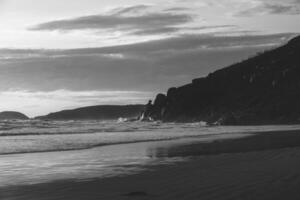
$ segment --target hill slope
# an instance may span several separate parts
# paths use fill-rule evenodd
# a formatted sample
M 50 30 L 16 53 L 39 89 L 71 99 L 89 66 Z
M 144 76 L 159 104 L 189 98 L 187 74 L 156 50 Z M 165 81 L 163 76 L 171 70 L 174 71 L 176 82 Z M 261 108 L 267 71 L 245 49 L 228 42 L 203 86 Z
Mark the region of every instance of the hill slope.
M 296 37 L 283 46 L 273 50 L 266 52 L 242 62 L 227 67 L 210 74 L 206 77 L 193 80 L 192 83 L 178 88 L 170 88 L 167 95 L 161 94 L 157 95 L 156 99 L 149 113 L 152 118 L 167 121 L 197 121 L 202 120 L 213 123 L 224 124 L 263 124 L 286 123 L 300 123 L 300 37 Z
M 0 112 L 0 120 L 25 120 L 30 119 L 27 116 L 19 112 L 10 111 L 6 111 L 4 112 Z
M 53 113 L 51 113 L 45 116 L 41 116 L 35 118 L 37 119 L 58 120 L 105 120 L 116 119 L 121 118 L 119 117 L 126 118 L 137 117 L 144 109 L 144 105 L 129 105 L 123 106 L 107 105 L 104 105 L 100 106 L 96 106 L 84 107 L 72 110 L 64 110 L 59 112 Z

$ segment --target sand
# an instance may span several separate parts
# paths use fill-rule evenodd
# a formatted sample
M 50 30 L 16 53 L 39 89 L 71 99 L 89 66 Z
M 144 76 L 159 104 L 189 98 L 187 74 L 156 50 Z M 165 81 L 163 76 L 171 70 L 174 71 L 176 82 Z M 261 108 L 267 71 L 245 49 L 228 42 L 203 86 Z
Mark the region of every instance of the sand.
M 254 199 L 271 200 L 300 199 L 300 131 L 294 131 L 282 132 L 277 132 L 259 133 L 249 137 L 234 139 L 219 140 L 214 142 L 183 144 L 171 147 L 161 148 L 154 151 L 156 157 L 186 157 L 185 161 L 167 165 L 148 166 L 148 168 L 140 173 L 131 175 L 116 177 L 97 179 L 91 179 L 83 181 L 67 180 L 48 183 L 24 186 L 11 186 L 0 189 L 0 199 L 7 200 L 93 200 L 111 199 L 113 200 L 124 199 L 161 199 L 170 200 L 179 199 L 196 200 L 239 199 Z

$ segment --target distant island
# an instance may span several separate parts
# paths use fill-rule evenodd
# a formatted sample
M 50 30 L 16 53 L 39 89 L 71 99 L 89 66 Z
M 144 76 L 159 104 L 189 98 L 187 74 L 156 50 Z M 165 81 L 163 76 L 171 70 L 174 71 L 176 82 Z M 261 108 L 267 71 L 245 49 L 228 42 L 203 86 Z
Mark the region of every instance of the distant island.
M 34 119 L 49 120 L 112 120 L 120 118 L 134 118 L 139 116 L 144 109 L 144 105 L 123 105 L 125 106 L 119 105 L 98 105 L 100 106 L 96 106 L 84 107 L 71 110 L 65 110 L 53 113 L 43 116 L 39 116 Z
M 241 62 L 222 69 L 210 74 L 206 77 L 195 79 L 189 84 L 176 88 L 170 88 L 166 94 L 158 94 L 153 105 L 147 107 L 147 117 L 157 120 L 168 121 L 179 121 L 183 122 L 196 121 L 204 121 L 215 124 L 238 125 L 263 124 L 273 124 L 300 123 L 300 35 L 281 47 L 261 53 L 256 56 Z
M 13 111 L 6 111 L 4 112 L 0 112 L 0 120 L 27 120 L 30 118 L 28 117 L 22 113 Z

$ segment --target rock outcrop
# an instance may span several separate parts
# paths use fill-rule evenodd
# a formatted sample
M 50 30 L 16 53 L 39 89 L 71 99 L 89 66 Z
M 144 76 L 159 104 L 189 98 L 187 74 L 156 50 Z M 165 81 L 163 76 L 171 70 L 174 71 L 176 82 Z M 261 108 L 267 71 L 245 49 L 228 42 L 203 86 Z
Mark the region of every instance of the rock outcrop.
M 167 95 L 159 94 L 156 98 L 152 107 L 151 117 L 157 120 L 170 121 L 206 121 L 210 123 L 221 124 L 267 124 L 290 123 L 300 123 L 300 37 L 296 37 L 286 44 L 278 48 L 263 53 L 244 61 L 222 69 L 210 74 L 206 77 L 195 79 L 189 84 L 176 88 L 169 88 Z
M 19 112 L 10 111 L 6 111 L 4 112 L 0 112 L 0 120 L 28 120 L 29 118 L 25 115 Z

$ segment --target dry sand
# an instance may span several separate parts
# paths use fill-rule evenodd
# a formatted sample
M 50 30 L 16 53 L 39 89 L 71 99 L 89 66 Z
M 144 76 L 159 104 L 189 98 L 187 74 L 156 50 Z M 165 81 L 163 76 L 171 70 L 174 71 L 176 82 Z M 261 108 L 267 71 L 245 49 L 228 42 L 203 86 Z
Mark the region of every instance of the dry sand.
M 180 199 L 195 200 L 241 199 L 282 200 L 300 200 L 300 131 L 284 132 L 260 133 L 250 137 L 228 140 L 222 140 L 209 143 L 203 143 L 184 145 L 166 149 L 158 149 L 155 154 L 159 157 L 169 156 L 170 157 L 182 156 L 188 158 L 187 161 L 169 165 L 153 166 L 149 166 L 148 169 L 138 174 L 119 177 L 80 181 L 71 180 L 26 186 L 12 186 L 0 189 L 0 200 L 88 200 L 149 199 L 182 200 Z

